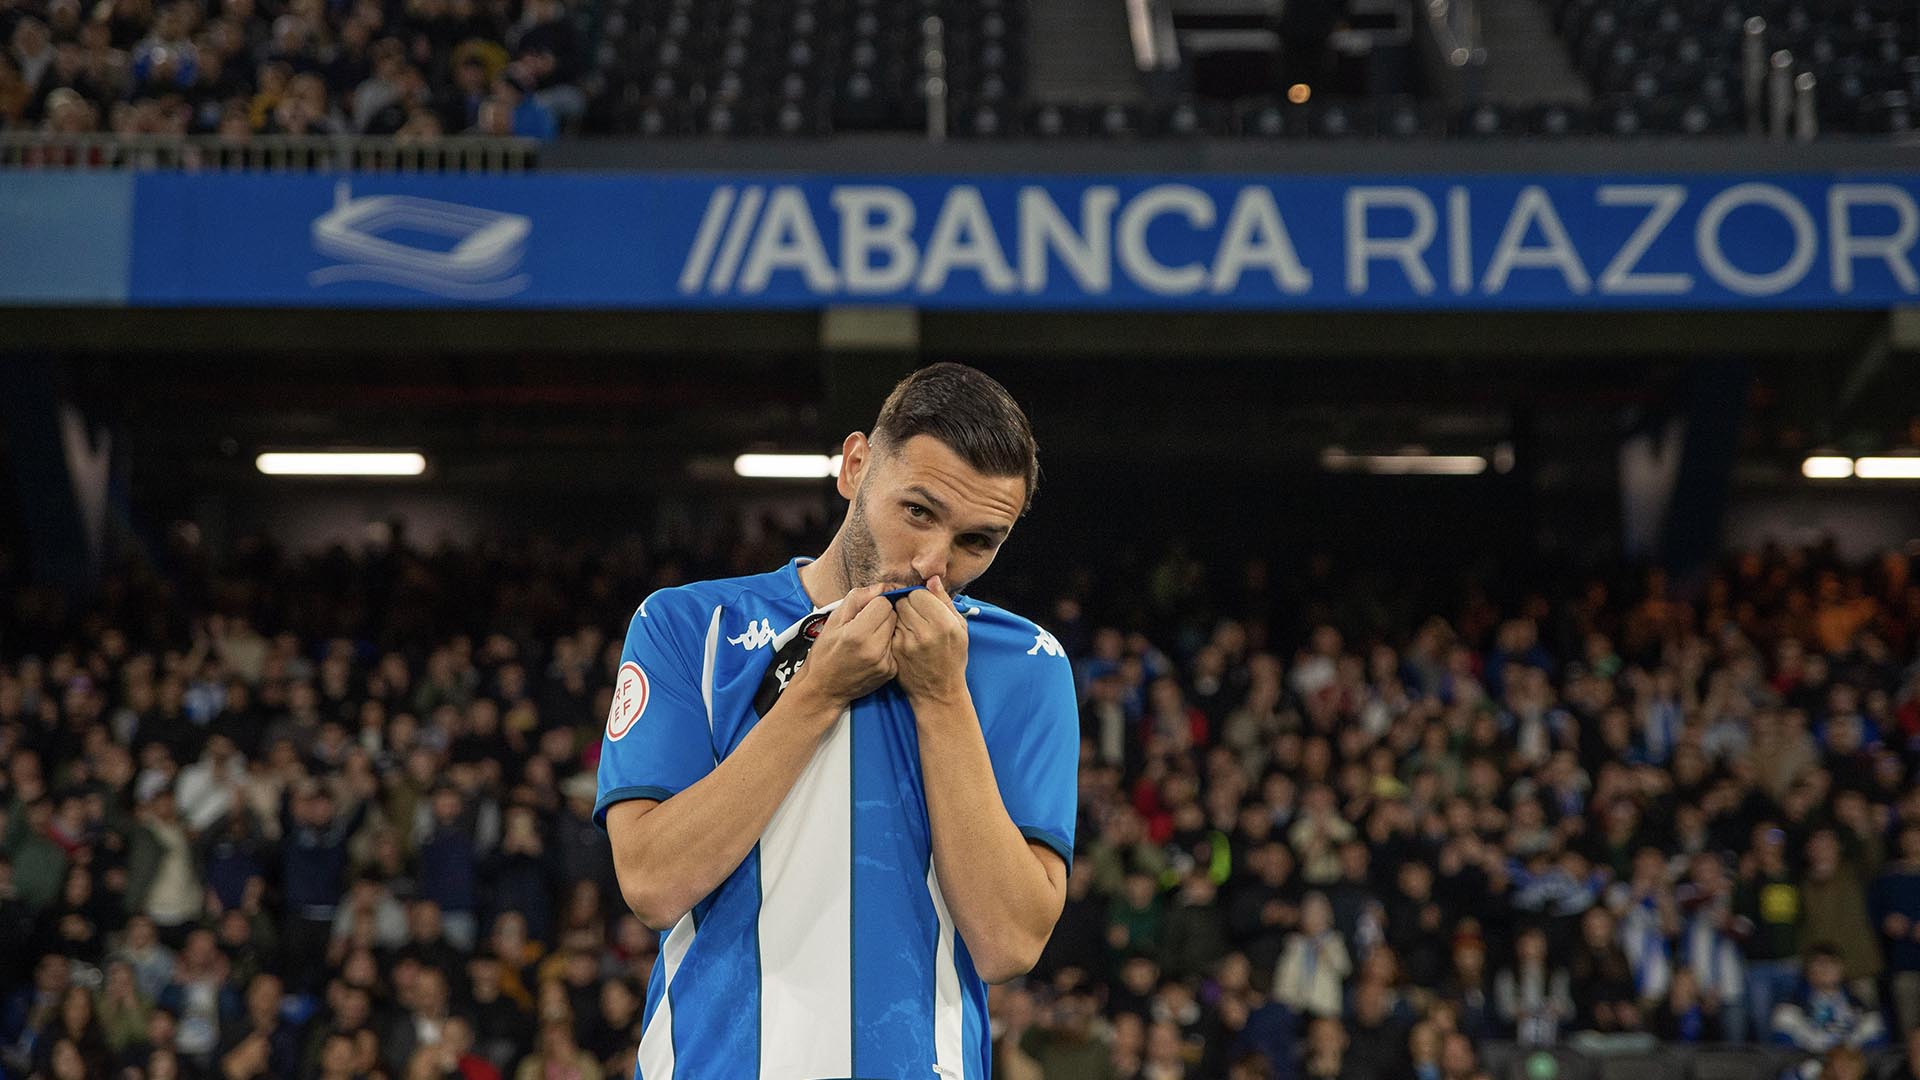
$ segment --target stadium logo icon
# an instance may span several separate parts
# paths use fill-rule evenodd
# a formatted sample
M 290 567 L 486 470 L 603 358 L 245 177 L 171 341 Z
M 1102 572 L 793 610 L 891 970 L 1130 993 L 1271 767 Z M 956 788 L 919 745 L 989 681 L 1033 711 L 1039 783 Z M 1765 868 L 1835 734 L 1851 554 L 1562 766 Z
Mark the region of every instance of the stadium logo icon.
M 316 251 L 340 262 L 309 273 L 309 284 L 317 287 L 346 282 L 380 282 L 455 300 L 498 300 L 518 294 L 530 285 L 530 275 L 517 273 L 533 223 L 527 216 L 411 196 L 383 195 L 352 197 L 348 182 L 336 184 L 334 206 L 313 221 L 310 234 Z M 410 237 L 430 242 L 418 245 L 405 242 Z

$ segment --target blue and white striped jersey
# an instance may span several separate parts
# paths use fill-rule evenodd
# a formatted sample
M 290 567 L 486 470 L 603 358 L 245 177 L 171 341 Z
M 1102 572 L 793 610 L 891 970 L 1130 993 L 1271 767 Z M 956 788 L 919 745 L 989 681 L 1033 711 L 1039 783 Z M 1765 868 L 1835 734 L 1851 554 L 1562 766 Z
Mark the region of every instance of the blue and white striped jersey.
M 744 862 L 666 935 L 647 992 L 636 1080 L 988 1080 L 990 1045 L 985 989 L 946 909 L 931 857 L 931 838 L 914 716 L 903 692 L 891 682 L 844 711 Z M 800 583 L 797 558 L 776 572 L 664 589 L 647 598 L 631 622 L 599 765 L 596 819 L 614 802 L 637 798 L 666 799 L 701 779 L 744 738 L 785 687 L 830 607 L 815 609 Z M 970 625 L 968 681 L 1004 806 L 1024 835 L 1072 858 L 1079 718 L 1070 663 L 1051 635 L 1023 618 L 973 599 L 954 598 Z

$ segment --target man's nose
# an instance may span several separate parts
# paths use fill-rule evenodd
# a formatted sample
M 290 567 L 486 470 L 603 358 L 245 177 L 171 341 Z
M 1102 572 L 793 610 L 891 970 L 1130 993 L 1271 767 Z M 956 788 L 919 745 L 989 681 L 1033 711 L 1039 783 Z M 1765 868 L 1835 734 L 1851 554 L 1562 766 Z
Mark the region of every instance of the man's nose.
M 923 582 L 936 576 L 946 577 L 948 558 L 947 548 L 943 545 L 925 549 L 917 556 L 912 565 Z

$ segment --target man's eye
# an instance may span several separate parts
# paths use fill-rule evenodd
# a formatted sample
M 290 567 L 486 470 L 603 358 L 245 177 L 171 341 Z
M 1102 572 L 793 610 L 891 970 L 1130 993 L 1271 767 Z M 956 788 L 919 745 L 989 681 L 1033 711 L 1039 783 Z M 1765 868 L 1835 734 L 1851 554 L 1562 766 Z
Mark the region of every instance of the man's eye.
M 909 514 L 917 520 L 926 518 L 930 516 L 930 512 L 924 507 L 917 504 L 912 504 L 906 504 Z

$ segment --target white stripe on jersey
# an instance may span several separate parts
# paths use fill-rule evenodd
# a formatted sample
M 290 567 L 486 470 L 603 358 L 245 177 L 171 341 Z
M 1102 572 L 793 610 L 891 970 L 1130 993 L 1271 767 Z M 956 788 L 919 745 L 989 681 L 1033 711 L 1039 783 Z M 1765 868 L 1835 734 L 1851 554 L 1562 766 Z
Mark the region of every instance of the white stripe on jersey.
M 941 1077 L 959 1080 L 964 1076 L 964 1059 L 962 1047 L 964 1006 L 955 956 L 955 928 L 937 880 L 934 868 L 930 859 L 926 886 L 933 902 L 939 923 L 934 976 L 934 1029 L 936 1060 L 934 1068 Z
M 761 897 L 758 925 L 761 971 L 761 1080 L 805 1080 L 852 1075 L 851 877 L 852 873 L 852 830 L 851 711 L 844 710 L 763 832 L 759 846 Z
M 717 651 L 720 638 L 720 629 L 723 607 L 716 606 L 712 614 L 705 644 L 701 690 L 703 702 L 705 706 L 711 739 L 714 729 L 713 704 L 713 688 Z M 715 765 L 719 764 L 716 756 Z
M 643 1032 L 638 1051 L 638 1061 L 642 1080 L 673 1080 L 675 1073 L 675 1053 L 672 1034 L 671 990 L 673 981 L 696 935 L 693 913 L 687 912 L 672 928 L 662 948 L 665 981 L 660 1002 Z

